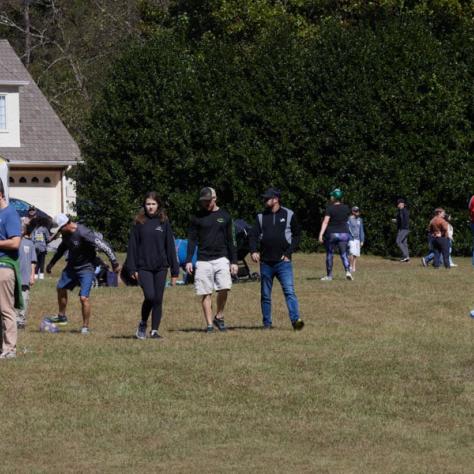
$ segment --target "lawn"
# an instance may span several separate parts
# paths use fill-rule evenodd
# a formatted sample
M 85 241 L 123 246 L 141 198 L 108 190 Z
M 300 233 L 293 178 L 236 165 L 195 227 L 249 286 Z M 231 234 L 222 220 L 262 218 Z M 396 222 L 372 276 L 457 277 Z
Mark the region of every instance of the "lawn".
M 70 301 L 70 324 L 57 335 L 38 332 L 41 316 L 56 312 L 54 285 L 60 269 L 33 288 L 28 327 L 19 336 L 18 359 L 0 363 L 2 416 L 1 473 L 111 472 L 364 473 L 473 473 L 474 433 L 474 320 L 468 316 L 474 305 L 474 271 L 468 259 L 457 259 L 459 267 L 450 271 L 426 269 L 414 261 L 406 265 L 376 257 L 363 257 L 353 282 L 344 281 L 340 261 L 336 261 L 336 281 L 322 282 L 324 259 L 323 255 L 295 255 L 296 288 L 306 326 L 302 332 L 292 331 L 279 285 L 274 288 L 274 331 L 260 331 L 259 288 L 257 283 L 236 284 L 229 299 L 226 320 L 232 331 L 205 335 L 200 306 L 191 286 L 166 289 L 164 318 L 161 329 L 164 341 L 133 339 L 142 296 L 138 288 L 96 289 L 93 294 L 92 335 L 79 335 L 80 313 L 76 293 Z

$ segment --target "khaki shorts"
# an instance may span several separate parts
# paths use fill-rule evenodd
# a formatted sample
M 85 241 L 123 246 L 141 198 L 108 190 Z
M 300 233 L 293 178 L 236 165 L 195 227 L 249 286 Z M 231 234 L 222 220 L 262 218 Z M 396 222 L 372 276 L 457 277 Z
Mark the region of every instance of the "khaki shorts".
M 195 286 L 196 294 L 201 296 L 210 294 L 214 291 L 227 290 L 231 289 L 232 285 L 232 280 L 230 270 L 230 263 L 226 256 L 218 259 L 209 261 L 197 261 L 195 272 Z
M 357 257 L 360 257 L 361 248 L 361 244 L 360 240 L 352 240 L 350 241 L 349 242 L 349 251 L 350 255 Z

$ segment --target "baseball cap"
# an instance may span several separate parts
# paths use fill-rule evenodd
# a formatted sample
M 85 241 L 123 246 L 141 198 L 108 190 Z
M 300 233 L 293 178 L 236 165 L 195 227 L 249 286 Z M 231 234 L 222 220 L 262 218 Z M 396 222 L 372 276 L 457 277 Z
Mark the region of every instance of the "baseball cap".
M 266 200 L 268 199 L 275 198 L 281 198 L 281 193 L 278 189 L 274 188 L 270 188 L 266 190 L 264 194 L 262 194 L 262 198 Z
M 402 198 L 398 198 L 400 199 L 397 199 L 397 204 L 403 203 L 406 204 L 406 200 Z
M 332 197 L 336 199 L 342 199 L 344 195 L 343 191 L 341 189 L 337 188 L 330 192 L 330 197 Z
M 31 205 L 30 207 L 29 205 L 28 212 L 35 211 L 36 211 L 36 207 L 33 205 Z
M 69 223 L 70 219 L 67 215 L 61 213 L 56 215 L 53 219 L 53 228 L 55 228 L 54 234 L 51 240 L 54 240 L 63 227 Z
M 213 188 L 209 187 L 203 187 L 200 192 L 199 201 L 209 201 L 216 198 L 216 192 Z
M 360 210 L 358 206 L 353 206 L 352 209 L 353 212 L 359 212 Z

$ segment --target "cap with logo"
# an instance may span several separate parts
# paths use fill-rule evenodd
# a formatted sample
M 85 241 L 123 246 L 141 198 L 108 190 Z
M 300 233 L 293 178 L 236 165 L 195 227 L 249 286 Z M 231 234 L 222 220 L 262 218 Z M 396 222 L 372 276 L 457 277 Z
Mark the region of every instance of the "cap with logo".
M 331 197 L 335 199 L 339 200 L 343 198 L 344 194 L 342 190 L 338 188 L 335 188 L 332 192 L 331 190 L 330 197 Z
M 54 240 L 63 227 L 69 223 L 70 219 L 67 215 L 61 213 L 56 215 L 53 219 L 53 224 L 54 232 L 53 236 L 51 240 Z
M 216 192 L 213 188 L 209 187 L 203 187 L 200 192 L 199 201 L 211 201 L 211 200 L 216 198 Z
M 265 193 L 261 195 L 263 199 L 268 200 L 266 199 L 276 198 L 280 199 L 281 197 L 281 191 L 275 188 L 270 188 L 265 191 Z

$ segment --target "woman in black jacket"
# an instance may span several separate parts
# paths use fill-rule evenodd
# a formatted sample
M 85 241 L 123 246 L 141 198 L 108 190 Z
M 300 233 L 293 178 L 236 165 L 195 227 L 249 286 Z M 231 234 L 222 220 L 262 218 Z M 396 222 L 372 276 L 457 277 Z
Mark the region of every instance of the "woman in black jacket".
M 171 285 L 175 285 L 179 272 L 179 268 L 172 229 L 165 212 L 161 206 L 161 202 L 156 192 L 148 192 L 145 197 L 143 209 L 135 218 L 135 224 L 130 235 L 127 254 L 127 264 L 132 277 L 137 280 L 144 293 L 144 300 L 142 306 L 141 319 L 136 332 L 136 337 L 143 341 L 146 337 L 147 322 L 151 311 L 152 317 L 151 338 L 159 339 L 162 337 L 157 333 L 161 321 L 163 297 L 168 269 L 171 268 Z

